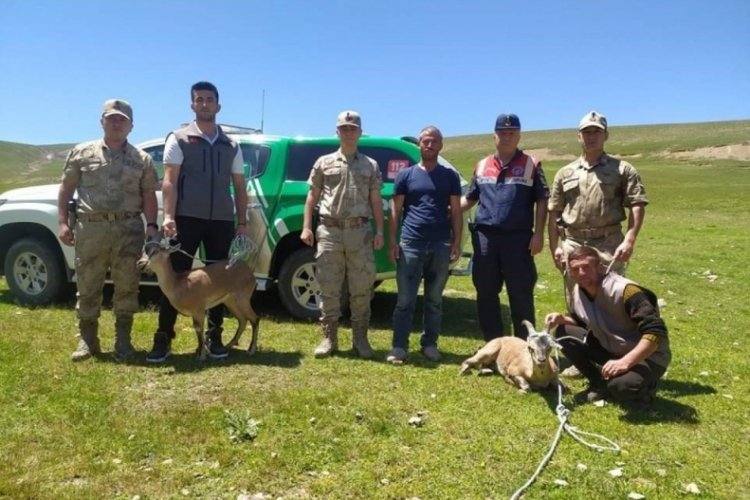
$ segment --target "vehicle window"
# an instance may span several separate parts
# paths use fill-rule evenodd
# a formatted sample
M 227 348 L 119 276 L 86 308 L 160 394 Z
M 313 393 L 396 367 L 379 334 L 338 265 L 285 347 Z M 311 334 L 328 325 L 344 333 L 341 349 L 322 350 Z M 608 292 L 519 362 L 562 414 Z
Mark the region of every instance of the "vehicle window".
M 314 163 L 320 156 L 331 153 L 338 149 L 338 145 L 321 145 L 293 144 L 289 150 L 289 159 L 287 176 L 288 180 L 307 180 Z M 360 151 L 378 162 L 383 181 L 392 183 L 398 170 L 415 163 L 410 157 L 401 151 L 385 147 L 361 146 Z
M 416 162 L 403 152 L 389 148 L 379 147 L 363 147 L 360 148 L 363 153 L 377 161 L 380 169 L 383 182 L 392 183 L 395 179 L 396 175 L 399 170 L 408 167 Z
M 334 152 L 338 149 L 338 145 L 321 145 L 299 144 L 292 144 L 289 149 L 289 155 L 287 175 L 288 180 L 306 181 L 315 162 L 320 156 Z
M 164 173 L 163 164 L 163 159 L 164 145 L 160 145 L 144 149 L 145 152 L 149 154 L 152 158 L 157 175 L 158 180 L 161 181 L 163 178 Z
M 271 148 L 267 146 L 255 144 L 241 144 L 241 148 L 244 162 L 244 171 L 246 179 L 260 177 L 265 171 L 269 161 L 271 152 Z

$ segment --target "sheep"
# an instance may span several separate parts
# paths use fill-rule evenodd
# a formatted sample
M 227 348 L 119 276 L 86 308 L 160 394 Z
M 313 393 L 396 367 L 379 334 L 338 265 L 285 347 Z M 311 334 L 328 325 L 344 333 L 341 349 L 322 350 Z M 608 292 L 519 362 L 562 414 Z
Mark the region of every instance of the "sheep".
M 169 256 L 173 252 L 179 250 L 179 246 L 171 246 L 166 242 L 151 241 L 146 244 L 146 252 L 139 263 L 156 274 L 160 288 L 177 311 L 192 318 L 198 342 L 197 354 L 200 360 L 204 361 L 208 352 L 207 339 L 204 332 L 204 322 L 207 310 L 219 304 L 223 303 L 238 321 L 238 328 L 232 340 L 227 344 L 228 348 L 235 347 L 249 320 L 252 326 L 252 337 L 247 353 L 253 355 L 257 350 L 257 343 L 259 328 L 259 318 L 252 308 L 251 299 L 256 286 L 256 280 L 250 267 L 242 262 L 229 266 L 227 260 L 218 261 L 201 268 L 179 273 L 174 272 Z
M 472 368 L 483 367 L 490 368 L 479 373 L 498 371 L 509 384 L 517 386 L 520 393 L 526 393 L 531 388 L 545 388 L 550 387 L 565 389 L 564 385 L 558 380 L 558 369 L 557 365 L 550 355 L 553 348 L 561 348 L 552 336 L 545 332 L 536 332 L 533 325 L 524 319 L 523 323 L 529 333 L 527 341 L 514 337 L 502 337 L 491 340 L 473 356 L 464 361 L 461 367 L 460 374 L 468 374 Z

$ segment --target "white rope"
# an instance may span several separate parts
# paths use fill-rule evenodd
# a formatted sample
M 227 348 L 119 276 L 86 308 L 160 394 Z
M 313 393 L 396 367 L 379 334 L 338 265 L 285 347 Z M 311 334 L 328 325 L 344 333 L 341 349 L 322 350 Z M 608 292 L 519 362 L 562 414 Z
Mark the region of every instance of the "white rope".
M 241 234 L 236 236 L 231 243 L 228 257 L 229 261 L 226 267 L 228 269 L 236 263 L 241 261 L 246 263 L 250 258 L 258 249 L 257 245 L 247 235 Z
M 258 247 L 247 235 L 238 235 L 231 241 L 230 249 L 227 257 L 229 261 L 226 267 L 228 269 L 236 263 L 242 261 L 248 261 L 253 254 L 257 251 Z M 164 238 L 160 240 L 153 240 L 145 242 L 145 247 L 152 246 L 158 246 L 163 249 L 173 252 L 177 252 L 193 259 L 196 257 L 181 249 L 179 245 L 171 245 L 169 239 Z M 218 260 L 203 260 L 204 264 L 208 264 L 216 262 Z
M 564 430 L 574 439 L 580 443 L 597 451 L 611 451 L 617 453 L 620 451 L 620 447 L 613 441 L 603 436 L 593 433 L 583 431 L 571 425 L 567 422 L 570 411 L 563 404 L 562 384 L 558 384 L 558 404 L 556 408 L 556 414 L 560 423 L 549 451 L 542 460 L 535 471 L 526 483 L 522 486 L 511 496 L 511 500 L 517 500 L 523 492 L 531 486 L 551 459 L 562 436 Z M 586 441 L 582 436 L 593 437 L 608 444 L 604 446 Z M 556 340 L 569 339 L 573 339 L 582 343 L 580 339 L 570 336 L 565 336 Z M 556 357 L 559 367 L 559 353 L 556 352 Z

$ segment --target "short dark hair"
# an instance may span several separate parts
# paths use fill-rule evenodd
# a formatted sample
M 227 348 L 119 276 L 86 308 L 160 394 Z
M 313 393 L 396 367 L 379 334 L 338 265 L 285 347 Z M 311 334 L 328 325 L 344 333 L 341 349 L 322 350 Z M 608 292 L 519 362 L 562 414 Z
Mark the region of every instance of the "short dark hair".
M 569 262 L 583 260 L 590 257 L 595 259 L 598 264 L 601 264 L 601 258 L 597 250 L 592 247 L 586 246 L 585 245 L 576 248 L 568 255 L 567 260 Z
M 200 81 L 192 85 L 191 89 L 190 98 L 192 103 L 194 96 L 194 92 L 204 90 L 208 91 L 212 91 L 215 95 L 217 103 L 219 102 L 219 94 L 217 89 L 215 85 L 207 81 Z
M 425 127 L 420 131 L 418 139 L 421 140 L 422 136 L 427 134 L 436 135 L 441 141 L 443 140 L 443 136 L 441 132 L 436 126 L 430 125 Z

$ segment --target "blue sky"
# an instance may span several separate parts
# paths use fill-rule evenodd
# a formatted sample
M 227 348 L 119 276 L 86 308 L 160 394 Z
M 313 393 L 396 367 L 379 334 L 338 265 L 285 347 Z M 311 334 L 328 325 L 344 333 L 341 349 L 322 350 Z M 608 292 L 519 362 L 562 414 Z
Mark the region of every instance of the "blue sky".
M 435 124 L 448 136 L 489 133 L 499 112 L 519 113 L 524 130 L 572 128 L 583 114 L 594 108 L 605 114 L 612 125 L 694 122 L 750 118 L 750 3 L 746 0 L 699 0 L 649 1 L 635 0 L 463 1 L 380 0 L 173 1 L 3 0 L 0 28 L 0 140 L 37 144 L 77 142 L 102 136 L 98 121 L 103 100 L 114 97 L 129 100 L 134 108 L 133 142 L 159 137 L 193 117 L 189 107 L 189 86 L 197 80 L 210 80 L 220 88 L 220 122 L 260 127 L 265 88 L 265 131 L 283 135 L 330 135 L 334 130 L 336 113 L 347 108 L 361 112 L 365 132 L 374 135 L 415 135 L 424 125 Z

